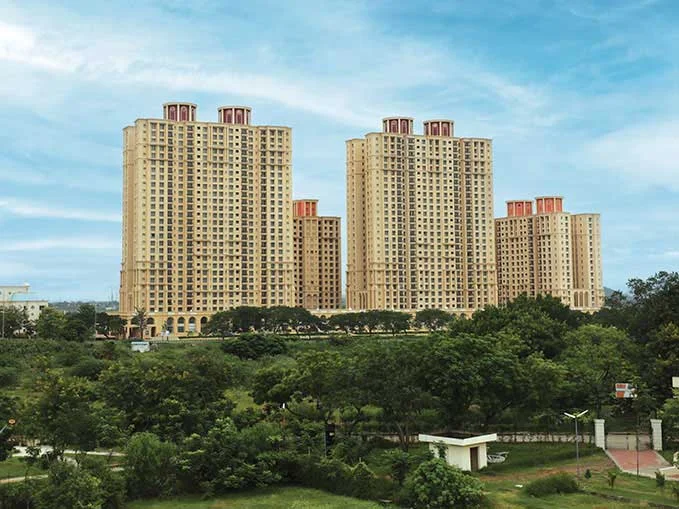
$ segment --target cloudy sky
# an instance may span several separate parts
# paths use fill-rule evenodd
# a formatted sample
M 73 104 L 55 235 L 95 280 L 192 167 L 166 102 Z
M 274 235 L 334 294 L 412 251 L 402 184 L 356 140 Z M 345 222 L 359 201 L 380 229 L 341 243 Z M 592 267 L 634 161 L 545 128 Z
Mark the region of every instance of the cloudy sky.
M 197 102 L 199 120 L 215 120 L 218 105 L 247 104 L 253 108 L 253 123 L 291 125 L 294 131 L 294 197 L 319 197 L 321 214 L 344 216 L 345 184 L 344 140 L 380 129 L 383 116 L 404 115 L 415 117 L 418 131 L 426 118 L 454 118 L 458 135 L 494 138 L 495 214 L 502 214 L 505 200 L 560 193 L 570 212 L 601 212 L 603 223 L 604 282 L 608 287 L 623 288 L 627 279 L 679 268 L 679 8 L 677 0 L 431 0 L 427 2 L 394 0 L 278 1 L 168 0 L 68 1 L 2 0 L 0 8 L 0 283 L 30 282 L 37 293 L 49 299 L 104 299 L 117 292 L 120 256 L 121 164 L 121 129 L 138 118 L 162 116 L 162 102 L 173 100 Z

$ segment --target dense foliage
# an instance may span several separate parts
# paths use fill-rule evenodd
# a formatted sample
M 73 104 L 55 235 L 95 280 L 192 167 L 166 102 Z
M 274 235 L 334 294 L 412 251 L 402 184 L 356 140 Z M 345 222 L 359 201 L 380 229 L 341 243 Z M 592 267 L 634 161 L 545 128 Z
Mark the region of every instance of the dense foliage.
M 281 482 L 296 483 L 363 498 L 397 500 L 418 507 L 435 507 L 434 497 L 464 508 L 481 503 L 481 490 L 473 479 L 437 461 L 417 456 L 411 442 L 416 433 L 438 430 L 570 430 L 572 423 L 563 420 L 563 411 L 590 409 L 588 418 L 605 417 L 609 426 L 634 426 L 637 414 L 663 416 L 666 440 L 679 440 L 679 400 L 672 398 L 671 377 L 679 372 L 679 276 L 662 272 L 646 281 L 632 280 L 629 295 L 614 294 L 600 313 L 588 315 L 573 311 L 551 297 L 520 298 L 505 306 L 487 308 L 464 320 L 433 309 L 414 316 L 388 310 L 347 313 L 320 320 L 297 308 L 239 308 L 215 315 L 208 325 L 217 342 L 191 343 L 162 342 L 149 353 L 134 354 L 125 342 L 84 340 L 93 337 L 94 309 L 82 308 L 68 315 L 46 309 L 36 326 L 40 339 L 12 339 L 0 343 L 0 421 L 15 417 L 17 424 L 0 438 L 0 446 L 23 434 L 56 448 L 46 462 L 53 463 L 47 479 L 36 483 L 29 495 L 19 487 L 1 488 L 13 501 L 30 497 L 29 507 L 48 507 L 51 500 L 68 501 L 84 492 L 91 507 L 120 507 L 126 498 L 162 496 L 181 492 L 218 493 Z M 125 450 L 125 471 L 118 473 L 81 463 L 63 466 L 64 450 L 88 451 L 96 448 Z M 613 396 L 614 382 L 634 382 L 640 393 L 635 401 L 618 401 Z M 366 459 L 383 448 L 389 449 L 379 476 Z M 429 333 L 405 334 L 401 331 L 415 327 Z

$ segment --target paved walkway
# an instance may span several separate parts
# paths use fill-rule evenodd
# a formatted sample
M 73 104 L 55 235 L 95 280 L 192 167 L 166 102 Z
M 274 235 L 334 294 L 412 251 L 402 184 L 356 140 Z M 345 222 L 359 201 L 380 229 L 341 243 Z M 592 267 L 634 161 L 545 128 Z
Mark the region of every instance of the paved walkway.
M 638 452 L 639 475 L 647 477 L 654 478 L 657 471 L 661 471 L 668 479 L 679 480 L 679 470 L 673 466 L 659 454 L 655 451 L 651 450 L 642 450 Z M 606 453 L 621 471 L 636 475 L 637 471 L 637 450 L 606 449 Z

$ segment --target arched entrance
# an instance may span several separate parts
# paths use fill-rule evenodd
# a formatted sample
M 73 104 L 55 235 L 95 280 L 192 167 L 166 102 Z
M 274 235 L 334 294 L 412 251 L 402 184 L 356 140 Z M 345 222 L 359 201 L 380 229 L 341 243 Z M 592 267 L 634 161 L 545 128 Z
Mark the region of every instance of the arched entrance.
M 183 333 L 185 330 L 185 319 L 182 317 L 180 317 L 177 322 L 177 332 L 179 333 Z
M 188 331 L 191 332 L 195 332 L 196 330 L 196 321 L 195 317 L 191 317 L 189 318 Z
M 155 337 L 157 332 L 154 320 L 152 317 L 149 317 L 146 322 L 146 326 L 150 331 L 150 337 Z
M 207 317 L 202 317 L 200 321 L 200 332 L 203 333 L 207 325 L 208 321 Z

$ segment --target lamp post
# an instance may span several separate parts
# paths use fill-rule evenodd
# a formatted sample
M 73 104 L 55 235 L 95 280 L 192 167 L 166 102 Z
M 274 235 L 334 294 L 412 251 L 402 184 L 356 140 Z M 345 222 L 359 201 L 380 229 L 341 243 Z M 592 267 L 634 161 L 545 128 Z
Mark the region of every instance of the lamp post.
M 4 341 L 5 337 L 5 312 L 7 304 L 11 304 L 12 299 L 16 293 L 28 293 L 29 289 L 29 283 L 25 283 L 20 287 L 12 287 L 7 289 L 3 292 L 2 307 L 2 328 L 1 337 Z
M 580 478 L 579 457 L 579 446 L 578 423 L 578 419 L 586 414 L 588 411 L 588 409 L 577 414 L 571 414 L 564 411 L 564 415 L 568 417 L 573 419 L 575 423 L 575 433 L 576 455 L 576 467 L 577 477 Z

